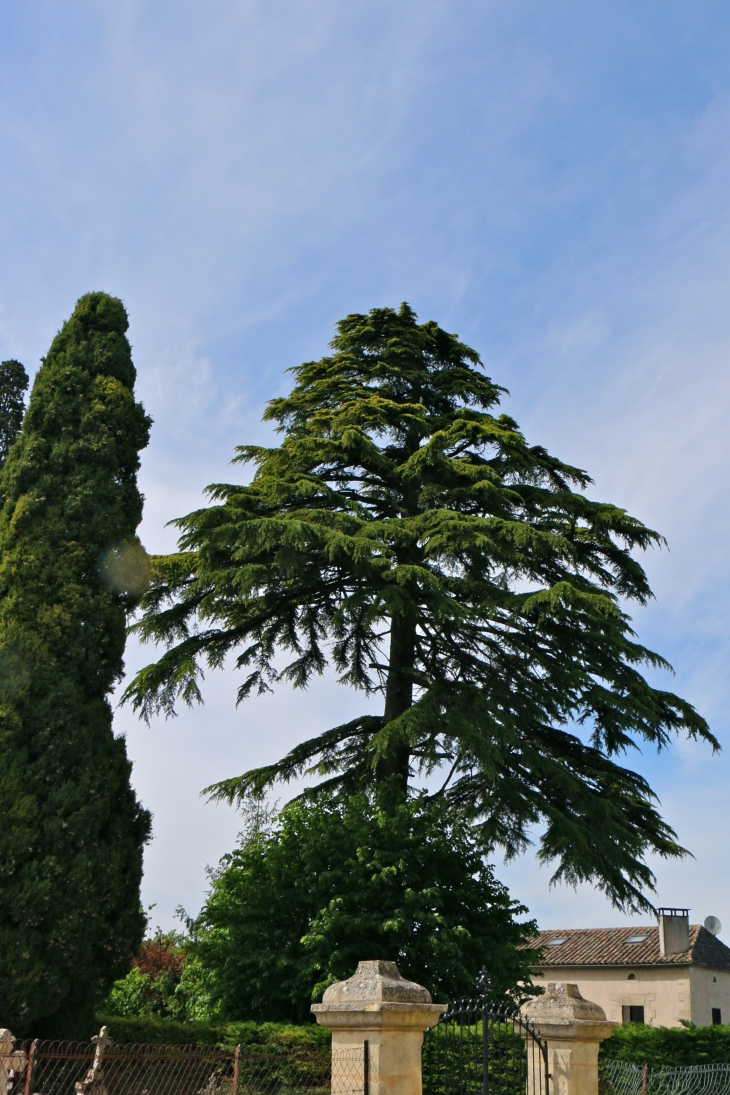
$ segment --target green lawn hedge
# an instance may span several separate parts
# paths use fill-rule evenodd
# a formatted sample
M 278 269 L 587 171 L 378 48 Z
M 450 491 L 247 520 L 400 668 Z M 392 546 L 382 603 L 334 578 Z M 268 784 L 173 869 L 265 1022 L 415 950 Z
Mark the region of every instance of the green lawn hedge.
M 251 1022 L 212 1024 L 194 1022 L 184 1023 L 168 1019 L 152 1018 L 131 1018 L 97 1015 L 98 1026 L 107 1025 L 113 1041 L 119 1044 L 189 1044 L 208 1045 L 267 1044 L 290 1048 L 313 1049 L 330 1047 L 331 1033 L 328 1029 L 312 1024 L 298 1026 L 270 1023 L 258 1024 Z
M 113 1040 L 119 1044 L 132 1043 L 234 1045 L 268 1044 L 291 1048 L 328 1050 L 331 1032 L 315 1024 L 297 1026 L 280 1024 L 244 1022 L 220 1024 L 183 1023 L 168 1019 L 151 1018 L 127 1018 L 97 1015 L 98 1026 L 107 1025 Z M 611 1037 L 601 1044 L 600 1058 L 629 1061 L 641 1066 L 646 1063 L 652 1068 L 710 1063 L 730 1063 L 730 1026 L 711 1026 L 691 1028 L 669 1028 L 635 1024 L 626 1024 L 617 1027 Z
M 680 1066 L 710 1063 L 730 1063 L 730 1026 L 678 1027 L 669 1028 L 635 1024 L 625 1024 L 617 1027 L 611 1037 L 601 1044 L 600 1059 L 612 1059 L 628 1061 L 641 1066 L 647 1064 L 652 1068 L 667 1066 Z

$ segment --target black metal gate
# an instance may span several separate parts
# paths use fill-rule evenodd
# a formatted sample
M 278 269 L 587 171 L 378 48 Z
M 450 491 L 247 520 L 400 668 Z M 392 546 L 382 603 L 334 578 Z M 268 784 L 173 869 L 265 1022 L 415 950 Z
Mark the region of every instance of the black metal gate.
M 477 996 L 472 999 L 463 999 L 452 1004 L 436 1026 L 425 1033 L 423 1049 L 423 1095 L 549 1095 L 549 1081 L 547 1044 L 531 1022 L 522 1017 L 518 1011 L 498 1008 L 489 1001 L 488 982 L 484 973 L 477 981 Z

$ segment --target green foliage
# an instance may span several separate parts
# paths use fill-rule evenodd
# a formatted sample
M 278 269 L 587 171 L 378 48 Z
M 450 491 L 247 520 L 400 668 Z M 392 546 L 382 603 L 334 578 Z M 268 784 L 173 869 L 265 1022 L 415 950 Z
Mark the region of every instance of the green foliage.
M 114 737 L 108 696 L 122 675 L 127 613 L 137 602 L 141 586 L 106 580 L 102 567 L 108 555 L 141 554 L 134 532 L 142 516 L 142 498 L 137 489 L 138 452 L 147 444 L 150 421 L 133 395 L 135 373 L 126 336 L 127 318 L 122 302 L 99 292 L 80 298 L 72 316 L 56 337 L 35 379 L 21 433 L 11 450 L 0 475 L 0 493 L 5 501 L 0 517 L 0 991 L 4 1021 L 18 1034 L 88 1036 L 95 1005 L 128 968 L 142 938 L 145 922 L 139 901 L 143 845 L 149 835 L 150 819 L 133 794 L 124 740 Z
M 97 1029 L 102 1025 L 107 1025 L 113 1041 L 119 1044 L 163 1044 L 178 1045 L 193 1044 L 212 1045 L 228 1041 L 223 1030 L 217 1026 L 205 1023 L 179 1021 L 154 1015 L 139 1015 L 133 1016 L 108 1013 L 105 1009 L 98 1013 L 95 1020 Z
M 125 977 L 115 982 L 108 996 L 99 1006 L 101 1012 L 128 1018 L 142 1018 L 150 1016 L 173 1019 L 183 1022 L 210 1022 L 219 1018 L 219 1009 L 211 1003 L 212 987 L 211 974 L 203 968 L 199 960 L 189 954 L 189 939 L 180 933 L 172 932 L 163 933 L 159 928 L 155 934 L 143 942 L 133 962 L 133 967 Z
M 534 826 L 542 823 L 539 858 L 558 863 L 554 879 L 593 882 L 621 907 L 648 908 L 644 891 L 654 880 L 645 855 L 678 856 L 683 851 L 657 811 L 649 784 L 613 759 L 638 741 L 663 749 L 675 731 L 718 744 L 690 703 L 648 684 L 639 667 L 667 667 L 663 659 L 637 643 L 621 601 L 646 602 L 651 594 L 645 573 L 631 552 L 661 543 L 660 536 L 613 504 L 592 501 L 585 492 L 590 477 L 527 442 L 510 417 L 491 413 L 503 390 L 484 375 L 477 353 L 431 322 L 419 325 L 407 304 L 349 316 L 338 324 L 332 355 L 296 368 L 292 394 L 271 401 L 264 416 L 283 436 L 279 447 L 240 446 L 236 460 L 256 467 L 250 486 L 219 484 L 208 488 L 215 504 L 180 519 L 180 552 L 157 560 L 138 630 L 143 639 L 166 644 L 167 653 L 140 672 L 125 694 L 145 716 L 199 700 L 202 666 L 220 667 L 232 652 L 246 674 L 238 700 L 283 680 L 301 688 L 332 663 L 344 684 L 383 696 L 383 716 L 363 715 L 299 745 L 281 761 L 210 788 L 214 796 L 233 802 L 309 770 L 350 791 L 396 775 L 405 794 L 407 781 L 444 771 L 443 794 L 480 825 L 483 842 L 516 853 L 525 847 Z
M 193 955 L 187 955 L 180 981 L 175 990 L 175 995 L 170 1006 L 170 1013 L 188 1021 L 203 1022 L 215 1022 L 221 1020 L 222 1006 L 215 996 L 215 979 L 213 974 L 203 966 L 199 959 Z
M 125 977 L 115 982 L 107 998 L 101 1005 L 101 1010 L 116 1016 L 128 1018 L 139 1018 L 154 1014 L 150 998 L 153 996 L 155 986 L 149 975 L 144 973 L 137 967 L 133 967 Z
M 609 1039 L 603 1042 L 600 1049 L 600 1060 L 610 1059 L 628 1061 L 640 1066 L 647 1064 L 652 1068 L 674 1066 L 679 1067 L 699 1064 L 730 1063 L 730 1026 L 724 1025 L 696 1027 L 656 1027 L 633 1023 L 618 1026 Z
M 4 462 L 21 429 L 24 410 L 24 394 L 28 387 L 29 382 L 27 374 L 22 364 L 18 360 L 10 359 L 0 363 L 0 467 Z
M 531 1086 L 539 1092 L 541 1084 L 528 1085 L 528 1052 L 526 1040 L 511 1022 L 489 1022 L 485 1031 L 483 1021 L 470 1024 L 464 1023 L 457 1027 L 433 1028 L 424 1040 L 422 1058 L 423 1089 L 434 1095 L 452 1095 L 456 1091 L 468 1095 L 477 1095 L 486 1091 L 491 1095 L 509 1095 L 522 1089 L 529 1093 Z M 488 1044 L 486 1075 L 482 1073 L 485 1032 Z
M 107 1025 L 113 1041 L 119 1044 L 167 1044 L 174 1045 L 189 1044 L 212 1045 L 261 1045 L 291 1049 L 330 1051 L 331 1031 L 311 1023 L 305 1026 L 295 1026 L 271 1023 L 257 1024 L 251 1022 L 214 1024 L 198 1022 L 183 1022 L 155 1017 L 127 1018 L 101 1013 L 96 1016 L 96 1026 Z
M 223 1014 L 231 1018 L 306 1022 L 311 1004 L 328 984 L 351 976 L 361 958 L 395 960 L 404 976 L 427 986 L 437 1001 L 471 993 L 478 970 L 486 964 L 498 992 L 513 990 L 519 980 L 529 980 L 530 952 L 516 949 L 535 935 L 534 923 L 518 924 L 513 917 L 527 910 L 515 904 L 487 866 L 468 826 L 452 816 L 444 803 L 427 803 L 423 797 L 385 809 L 362 793 L 345 804 L 339 797 L 323 796 L 313 803 L 295 801 L 285 808 L 274 831 L 252 831 L 223 862 L 198 920 L 193 925 L 192 951 L 213 976 L 214 996 L 222 1002 Z

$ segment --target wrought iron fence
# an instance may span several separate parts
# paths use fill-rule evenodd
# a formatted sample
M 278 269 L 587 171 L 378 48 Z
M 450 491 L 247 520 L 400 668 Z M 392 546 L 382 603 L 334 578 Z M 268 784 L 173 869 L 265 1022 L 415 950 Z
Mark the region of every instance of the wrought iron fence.
M 458 1001 L 425 1036 L 423 1050 L 423 1081 L 424 1095 L 548 1095 L 549 1089 L 547 1046 L 533 1025 L 518 1014 L 497 1009 L 483 996 L 476 999 Z
M 113 1045 L 105 1038 L 95 1043 L 35 1041 L 29 1046 L 24 1045 L 20 1051 L 27 1057 L 24 1067 L 13 1069 L 6 1082 L 6 1095 L 200 1095 L 235 1095 L 237 1084 L 237 1050 L 205 1046 Z
M 265 1044 L 231 1048 L 216 1046 L 115 1045 L 104 1032 L 92 1043 L 34 1041 L 0 1054 L 0 1095 L 367 1095 L 367 1062 L 363 1048 L 335 1052 L 330 1060 L 330 1050 Z
M 651 1069 L 623 1061 L 607 1060 L 600 1064 L 600 1086 L 602 1095 L 728 1095 L 730 1091 L 730 1064 L 701 1064 L 692 1066 Z

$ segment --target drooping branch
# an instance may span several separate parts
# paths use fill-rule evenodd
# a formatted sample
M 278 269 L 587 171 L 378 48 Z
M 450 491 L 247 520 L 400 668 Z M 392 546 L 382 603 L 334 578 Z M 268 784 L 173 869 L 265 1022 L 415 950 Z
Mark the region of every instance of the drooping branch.
M 238 698 L 285 683 L 302 688 L 331 665 L 345 686 L 384 694 L 384 715 L 338 737 L 340 728 L 305 743 L 278 762 L 216 786 L 225 800 L 307 773 L 343 787 L 396 778 L 402 788 L 459 761 L 438 795 L 482 825 L 485 840 L 514 852 L 525 846 L 532 825 L 547 825 L 544 854 L 558 861 L 559 877 L 591 879 L 619 903 L 641 905 L 640 888 L 652 884 L 644 856 L 682 853 L 652 803 L 650 788 L 610 760 L 640 742 L 664 749 L 677 732 L 719 747 L 704 719 L 682 698 L 650 685 L 642 671 L 667 668 L 666 661 L 638 643 L 624 605 L 652 597 L 647 577 L 633 553 L 664 543 L 659 535 L 617 506 L 589 498 L 590 476 L 526 441 L 513 420 L 495 410 L 502 390 L 484 375 L 477 353 L 432 323 L 420 324 L 407 305 L 348 317 L 339 324 L 331 355 L 294 369 L 294 390 L 270 403 L 265 415 L 282 434 L 278 447 L 241 446 L 235 458 L 256 467 L 250 485 L 217 484 L 211 491 L 212 505 L 181 520 L 180 552 L 159 564 L 139 627 L 142 637 L 168 645 L 160 660 L 140 673 L 125 695 L 142 711 L 173 711 L 175 698 L 200 699 L 201 666 L 217 667 L 233 652 L 246 673 Z

